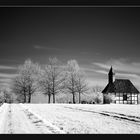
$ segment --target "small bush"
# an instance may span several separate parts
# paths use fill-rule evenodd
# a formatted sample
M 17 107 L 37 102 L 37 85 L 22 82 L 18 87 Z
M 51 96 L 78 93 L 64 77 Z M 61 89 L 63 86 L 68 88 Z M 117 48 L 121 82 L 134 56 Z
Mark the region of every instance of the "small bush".
M 81 104 L 87 104 L 88 102 L 84 100 L 83 101 L 82 99 Z
M 104 103 L 109 104 L 114 102 L 114 95 L 109 94 L 105 94 L 104 97 Z
M 100 97 L 96 96 L 95 98 L 94 96 L 94 102 L 98 104 L 102 103 L 102 99 Z
M 94 92 L 93 100 L 95 104 L 101 104 L 103 101 L 103 94 L 100 92 L 96 92 L 95 94 Z

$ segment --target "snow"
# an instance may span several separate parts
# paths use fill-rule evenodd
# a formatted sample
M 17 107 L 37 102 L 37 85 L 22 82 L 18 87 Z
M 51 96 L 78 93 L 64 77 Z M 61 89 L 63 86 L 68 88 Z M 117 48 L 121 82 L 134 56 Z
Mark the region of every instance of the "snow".
M 36 117 L 40 120 L 47 126 L 51 128 L 54 132 L 62 134 L 65 134 L 66 132 L 61 130 L 57 127 L 56 126 L 51 124 L 51 123 L 47 121 L 39 115 L 34 112 L 33 111 L 22 104 L 21 106 L 28 112 Z
M 3 132 L 4 127 L 4 123 L 2 123 L 6 121 L 5 118 L 7 117 L 5 117 L 7 114 L 6 115 L 8 108 L 7 104 L 3 104 L 0 108 L 0 132 Z
M 140 105 L 135 105 L 113 104 L 101 105 L 91 104 L 3 104 L 0 108 L 0 133 L 35 133 L 60 134 L 83 134 L 81 133 L 88 134 L 106 134 L 111 133 L 116 134 L 120 134 L 124 133 L 129 134 L 135 134 L 140 133 Z

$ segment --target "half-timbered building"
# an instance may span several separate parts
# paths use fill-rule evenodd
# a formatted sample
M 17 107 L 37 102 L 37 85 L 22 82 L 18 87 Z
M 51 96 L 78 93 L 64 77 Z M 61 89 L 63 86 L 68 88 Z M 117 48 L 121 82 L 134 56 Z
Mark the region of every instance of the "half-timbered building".
M 102 92 L 103 94 L 103 98 L 104 96 L 103 101 L 104 103 L 108 103 L 106 101 L 106 95 L 109 95 L 114 96 L 112 103 L 113 101 L 113 103 L 122 104 L 138 104 L 138 98 L 139 92 L 129 79 L 114 79 L 113 81 L 114 75 L 113 71 L 112 66 L 108 74 L 108 83 L 107 85 Z

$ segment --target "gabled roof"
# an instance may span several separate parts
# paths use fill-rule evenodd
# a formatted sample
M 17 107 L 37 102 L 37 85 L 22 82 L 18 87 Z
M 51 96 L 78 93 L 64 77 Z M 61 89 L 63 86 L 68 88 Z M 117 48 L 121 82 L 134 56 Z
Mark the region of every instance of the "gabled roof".
M 139 92 L 135 87 L 130 80 L 126 79 L 115 79 L 115 80 L 112 84 L 110 83 L 109 85 L 109 82 L 102 92 L 103 93 L 114 93 L 112 92 L 119 93 L 139 93 Z

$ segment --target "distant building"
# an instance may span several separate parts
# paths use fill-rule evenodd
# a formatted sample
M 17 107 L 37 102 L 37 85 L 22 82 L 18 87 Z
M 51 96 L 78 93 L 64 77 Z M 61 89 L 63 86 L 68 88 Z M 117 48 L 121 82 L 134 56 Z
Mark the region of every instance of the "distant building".
M 112 67 L 111 67 L 108 74 L 108 83 L 107 85 L 102 92 L 103 94 L 103 102 L 104 104 L 108 103 L 108 99 L 106 95 L 110 95 L 112 97 L 112 101 L 111 102 L 119 104 L 138 104 L 138 96 L 139 92 L 136 88 L 132 83 L 130 80 L 126 79 L 114 79 L 114 75 Z

